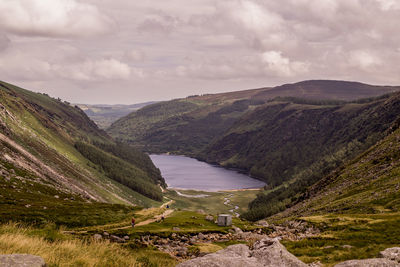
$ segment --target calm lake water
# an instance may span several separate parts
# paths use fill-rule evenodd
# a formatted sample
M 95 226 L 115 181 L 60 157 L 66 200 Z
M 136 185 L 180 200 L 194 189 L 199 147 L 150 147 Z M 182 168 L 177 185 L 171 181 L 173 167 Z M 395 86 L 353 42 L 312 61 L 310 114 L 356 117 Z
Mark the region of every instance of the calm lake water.
M 236 189 L 259 188 L 265 185 L 265 183 L 258 180 L 232 170 L 229 170 L 202 162 L 195 159 L 183 156 L 167 155 L 149 155 L 154 163 L 160 170 L 168 186 L 173 188 L 198 190 L 207 191 L 214 191 Z

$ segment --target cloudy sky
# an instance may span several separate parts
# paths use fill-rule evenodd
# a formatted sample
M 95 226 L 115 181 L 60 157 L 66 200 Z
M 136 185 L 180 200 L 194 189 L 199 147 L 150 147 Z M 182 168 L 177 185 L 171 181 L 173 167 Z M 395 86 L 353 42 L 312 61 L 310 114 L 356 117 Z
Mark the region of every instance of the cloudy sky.
M 0 0 L 0 80 L 10 82 L 35 91 L 43 92 L 76 103 L 136 103 L 151 100 L 162 100 L 196 94 L 219 92 L 276 85 L 308 79 L 332 79 L 353 80 L 376 84 L 400 84 L 400 1 L 396 0 L 169 0 L 161 1 L 149 0 Z

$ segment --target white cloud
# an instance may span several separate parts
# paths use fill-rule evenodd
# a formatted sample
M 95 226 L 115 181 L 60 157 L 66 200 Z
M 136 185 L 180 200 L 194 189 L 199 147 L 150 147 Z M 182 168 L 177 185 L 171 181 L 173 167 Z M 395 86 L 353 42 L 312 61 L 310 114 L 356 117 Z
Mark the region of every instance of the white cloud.
M 370 70 L 370 69 L 378 66 L 382 63 L 381 59 L 377 56 L 369 52 L 361 50 L 356 50 L 358 51 L 351 51 L 349 54 L 349 63 L 351 66 L 359 68 L 363 70 Z
M 145 53 L 142 50 L 132 49 L 126 52 L 125 52 L 124 56 L 129 60 L 136 62 L 142 62 L 144 61 L 146 57 Z
M 385 11 L 394 10 L 399 10 L 400 8 L 400 2 L 397 0 L 376 0 L 380 5 L 381 9 Z
M 63 79 L 79 81 L 94 81 L 117 80 L 128 80 L 131 76 L 131 69 L 128 65 L 113 58 L 107 59 L 83 59 L 74 57 L 74 52 L 70 52 L 73 59 L 71 62 L 65 61 L 61 65 L 59 61 L 64 55 L 57 57 L 51 54 L 47 55 L 36 54 L 31 51 L 27 51 L 18 48 L 14 48 L 0 54 L 0 73 L 9 78 L 26 81 L 40 81 L 59 80 Z M 55 48 L 55 50 L 68 52 L 71 48 L 62 46 Z M 135 69 L 133 75 L 140 77 L 144 75 L 140 71 Z
M 266 65 L 266 69 L 265 67 L 266 72 L 272 72 L 280 76 L 292 76 L 297 74 L 306 72 L 308 69 L 308 64 L 301 62 L 295 61 L 291 63 L 290 59 L 282 56 L 282 52 L 278 51 L 268 51 L 262 54 L 262 60 Z
M 113 24 L 112 20 L 100 12 L 96 6 L 91 5 L 73 0 L 0 0 L 0 27 L 7 31 L 18 34 L 25 35 L 52 36 L 60 37 L 71 36 L 90 36 L 104 33 L 108 31 Z

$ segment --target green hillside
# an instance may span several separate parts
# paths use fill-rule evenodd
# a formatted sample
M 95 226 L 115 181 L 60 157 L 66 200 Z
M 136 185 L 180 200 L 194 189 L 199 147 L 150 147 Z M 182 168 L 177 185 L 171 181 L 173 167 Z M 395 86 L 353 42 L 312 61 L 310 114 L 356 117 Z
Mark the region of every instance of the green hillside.
M 387 131 L 396 120 L 400 111 L 399 93 L 391 96 L 381 97 L 375 100 L 357 102 L 335 105 L 311 105 L 297 102 L 293 100 L 289 102 L 273 101 L 270 106 L 261 108 L 249 114 L 239 122 L 222 138 L 207 149 L 205 159 L 211 162 L 215 162 L 230 167 L 236 167 L 247 170 L 251 174 L 264 180 L 272 187 L 280 185 L 285 182 L 284 185 L 259 195 L 250 205 L 251 210 L 245 215 L 246 218 L 254 220 L 263 218 L 284 209 L 291 204 L 306 187 L 312 184 L 335 168 L 367 149 L 385 136 Z
M 21 206 L 28 205 L 35 216 L 46 218 L 44 209 L 36 210 L 42 198 L 54 199 L 54 195 L 60 196 L 60 200 L 66 198 L 74 198 L 73 205 L 83 202 L 97 203 L 97 202 L 148 206 L 155 205 L 162 197 L 160 186 L 165 183 L 159 171 L 153 164 L 148 156 L 125 144 L 117 143 L 87 117 L 81 109 L 66 102 L 41 94 L 31 92 L 4 82 L 0 82 L 0 148 L 1 152 L 0 159 L 5 173 L 15 173 L 18 169 L 21 174 L 12 176 L 20 190 L 25 192 L 26 197 L 18 196 L 6 192 L 0 196 L 0 202 L 11 206 L 0 210 L 5 212 L 15 204 L 15 211 Z M 102 160 L 92 158 L 77 149 L 77 144 L 85 145 L 94 149 L 101 155 Z M 121 164 L 131 171 L 124 177 L 124 181 L 117 179 L 120 170 L 107 168 L 111 162 Z M 28 184 L 29 179 L 34 182 L 33 186 L 42 188 L 39 198 L 35 190 L 30 190 Z M 58 199 L 53 203 L 49 202 L 47 208 L 53 204 L 57 205 Z M 104 204 L 102 209 L 107 212 L 108 208 Z M 23 201 L 30 199 L 27 204 Z M 121 207 L 121 211 L 127 208 Z
M 284 243 L 287 249 L 306 262 L 312 262 L 319 261 L 329 266 L 344 260 L 372 258 L 377 256 L 379 251 L 391 247 L 398 247 L 400 243 L 400 146 L 400 124 L 398 119 L 388 131 L 388 136 L 366 151 L 337 169 L 307 189 L 298 200 L 296 204 L 282 212 L 270 217 L 269 220 L 276 222 L 282 222 L 290 220 L 298 220 L 312 225 L 320 230 L 320 234 L 300 241 L 285 241 Z

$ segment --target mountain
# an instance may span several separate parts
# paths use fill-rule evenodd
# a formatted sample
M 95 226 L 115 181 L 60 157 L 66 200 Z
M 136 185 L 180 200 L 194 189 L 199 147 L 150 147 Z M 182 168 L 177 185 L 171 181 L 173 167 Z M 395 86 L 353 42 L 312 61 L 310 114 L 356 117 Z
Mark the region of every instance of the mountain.
M 98 104 L 94 105 L 84 104 L 77 104 L 77 106 L 85 112 L 87 116 L 97 124 L 99 128 L 104 129 L 108 128 L 111 124 L 120 118 L 130 114 L 130 113 L 148 105 L 156 103 L 154 100 L 150 102 L 141 103 L 129 105 L 123 105 L 119 104 L 115 105 Z
M 349 101 L 364 97 L 373 97 L 399 90 L 399 87 L 381 86 L 376 86 L 353 82 L 318 80 L 313 81 L 306 81 L 293 84 L 288 84 L 272 88 L 262 88 L 235 92 L 188 97 L 183 99 L 178 99 L 162 102 L 147 106 L 120 119 L 112 124 L 106 131 L 117 140 L 134 144 L 144 150 L 153 153 L 163 153 L 167 152 L 188 155 L 196 157 L 207 147 L 223 135 L 244 115 L 263 105 L 269 105 L 268 101 L 279 96 L 286 96 L 316 100 L 328 99 L 338 101 Z
M 94 203 L 104 211 L 112 207 L 111 203 L 122 204 L 139 204 L 145 206 L 151 205 L 162 199 L 160 187 L 164 185 L 164 181 L 159 171 L 153 164 L 148 156 L 125 144 L 117 143 L 87 117 L 82 110 L 58 99 L 54 99 L 46 95 L 31 92 L 4 82 L 0 82 L 0 152 L 0 174 L 2 190 L 0 197 L 2 220 L 20 214 L 32 212 L 32 218 L 43 218 L 54 213 L 45 214 L 52 207 L 56 209 L 62 208 L 67 209 L 71 206 L 87 207 L 82 203 Z M 121 211 L 127 208 L 120 205 L 116 208 Z

